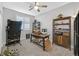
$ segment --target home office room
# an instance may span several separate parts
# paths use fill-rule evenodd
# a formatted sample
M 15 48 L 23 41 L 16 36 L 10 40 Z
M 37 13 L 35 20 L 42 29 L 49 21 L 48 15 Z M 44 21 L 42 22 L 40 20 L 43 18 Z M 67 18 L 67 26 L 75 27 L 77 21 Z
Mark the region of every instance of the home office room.
M 0 27 L 1 25 L 0 33 L 1 31 L 0 36 L 0 55 L 3 56 L 78 56 L 79 54 L 78 50 L 79 46 L 77 45 L 79 45 L 78 40 L 78 19 L 79 15 L 78 13 L 79 5 L 78 7 L 79 3 L 79 2 L 0 2 L 0 20 L 1 18 L 0 24 L 1 22 Z

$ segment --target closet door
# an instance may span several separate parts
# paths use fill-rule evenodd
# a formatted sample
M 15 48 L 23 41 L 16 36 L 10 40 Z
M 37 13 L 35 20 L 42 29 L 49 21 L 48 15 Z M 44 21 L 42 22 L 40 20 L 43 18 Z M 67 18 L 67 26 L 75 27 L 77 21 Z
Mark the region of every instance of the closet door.
M 78 57 L 79 55 L 79 15 L 78 13 L 77 20 L 77 27 L 76 38 L 77 47 L 78 53 Z
M 79 13 L 75 19 L 74 24 L 74 55 L 77 55 L 75 56 L 79 55 Z

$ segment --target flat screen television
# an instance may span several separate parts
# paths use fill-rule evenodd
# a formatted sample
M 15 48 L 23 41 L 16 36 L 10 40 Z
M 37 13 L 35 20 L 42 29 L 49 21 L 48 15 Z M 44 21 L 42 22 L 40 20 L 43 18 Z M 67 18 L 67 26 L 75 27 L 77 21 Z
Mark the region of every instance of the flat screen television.
M 13 21 L 9 19 L 8 20 L 7 24 L 8 22 L 8 30 L 16 31 L 20 31 L 21 30 L 21 26 L 22 22 L 20 21 Z

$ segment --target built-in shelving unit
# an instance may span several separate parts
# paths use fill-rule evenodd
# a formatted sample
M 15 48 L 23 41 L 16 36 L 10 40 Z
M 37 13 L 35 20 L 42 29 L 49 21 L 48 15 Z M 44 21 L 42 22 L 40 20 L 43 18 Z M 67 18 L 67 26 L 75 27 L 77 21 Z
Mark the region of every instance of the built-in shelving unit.
M 32 32 L 38 32 L 36 33 L 40 32 L 40 22 L 35 20 L 33 23 L 32 28 Z
M 62 46 L 66 48 L 69 48 L 70 50 L 71 46 L 71 17 L 69 16 L 67 17 L 61 17 L 53 20 L 53 43 L 57 44 L 58 45 Z

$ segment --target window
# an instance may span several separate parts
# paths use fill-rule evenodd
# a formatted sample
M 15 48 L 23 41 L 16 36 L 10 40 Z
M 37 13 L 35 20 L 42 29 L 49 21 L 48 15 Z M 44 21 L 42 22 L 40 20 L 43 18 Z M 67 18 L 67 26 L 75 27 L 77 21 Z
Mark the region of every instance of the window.
M 22 24 L 21 29 L 24 30 L 30 30 L 30 18 L 28 17 L 22 17 L 18 16 L 16 17 L 17 21 L 22 21 Z

